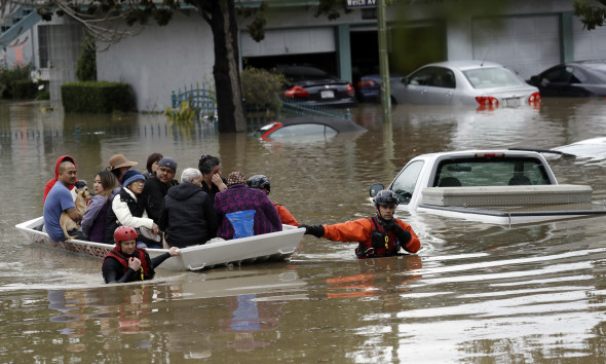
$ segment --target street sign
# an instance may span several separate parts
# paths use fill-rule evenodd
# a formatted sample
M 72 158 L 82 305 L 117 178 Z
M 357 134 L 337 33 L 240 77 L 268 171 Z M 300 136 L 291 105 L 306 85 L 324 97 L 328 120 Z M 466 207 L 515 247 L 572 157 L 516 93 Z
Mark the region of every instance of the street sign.
M 347 0 L 347 8 L 363 8 L 376 7 L 376 0 Z

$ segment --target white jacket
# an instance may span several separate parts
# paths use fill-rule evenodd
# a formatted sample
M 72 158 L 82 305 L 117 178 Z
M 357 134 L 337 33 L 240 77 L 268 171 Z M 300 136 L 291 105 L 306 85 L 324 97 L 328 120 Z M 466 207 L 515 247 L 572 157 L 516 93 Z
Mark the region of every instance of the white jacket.
M 134 228 L 138 228 L 145 227 L 152 230 L 154 224 L 153 220 L 147 217 L 148 215 L 144 209 L 142 217 L 134 217 L 131 213 L 129 208 L 126 202 L 122 202 L 119 193 L 115 195 L 112 201 L 112 208 L 117 218 L 121 225 L 126 226 L 130 226 Z M 123 188 L 127 193 L 137 201 L 137 198 L 135 194 L 127 188 Z

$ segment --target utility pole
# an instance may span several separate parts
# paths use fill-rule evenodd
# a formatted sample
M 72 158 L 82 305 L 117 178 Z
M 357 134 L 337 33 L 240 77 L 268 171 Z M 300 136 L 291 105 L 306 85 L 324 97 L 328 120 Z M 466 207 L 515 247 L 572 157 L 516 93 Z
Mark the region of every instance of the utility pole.
M 390 84 L 389 69 L 388 48 L 386 22 L 386 7 L 385 0 L 378 0 L 377 10 L 378 26 L 379 59 L 380 67 L 380 77 L 381 79 L 380 92 L 383 120 L 384 123 L 391 123 L 392 119 L 391 110 L 391 101 Z

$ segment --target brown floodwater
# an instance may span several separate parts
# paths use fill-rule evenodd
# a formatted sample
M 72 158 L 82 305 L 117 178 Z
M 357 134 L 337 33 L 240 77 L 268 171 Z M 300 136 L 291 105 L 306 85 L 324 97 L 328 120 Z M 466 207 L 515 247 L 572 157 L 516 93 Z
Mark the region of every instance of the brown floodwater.
M 103 285 L 100 260 L 75 256 L 30 245 L 13 226 L 41 215 L 44 184 L 53 177 L 56 158 L 67 153 L 76 159 L 79 178 L 91 182 L 113 154 L 123 153 L 144 171 L 147 155 L 158 151 L 179 161 L 179 170 L 195 166 L 202 153 L 220 156 L 224 175 L 237 169 L 246 175 L 265 174 L 271 179 L 271 199 L 285 205 L 301 223 L 334 223 L 373 215 L 367 188 L 374 182 L 388 183 L 408 160 L 419 153 L 474 148 L 531 147 L 548 148 L 606 134 L 606 101 L 602 99 L 545 99 L 540 109 L 527 108 L 480 111 L 470 108 L 395 105 L 392 124 L 382 124 L 379 105 L 362 105 L 351 111 L 355 121 L 369 130 L 364 133 L 266 142 L 244 135 L 218 135 L 213 125 L 203 121 L 186 133 L 168 126 L 162 115 L 63 115 L 59 107 L 49 112 L 44 103 L 0 103 L 0 162 L 2 206 L 0 212 L 0 363 L 180 363 L 185 362 L 264 363 L 603 363 L 606 359 L 606 218 L 580 219 L 514 227 L 494 226 L 459 220 L 397 212 L 397 216 L 411 223 L 424 245 L 418 255 L 359 261 L 353 254 L 355 246 L 306 236 L 291 261 L 247 266 L 222 267 L 200 272 L 171 272 L 159 269 L 155 280 L 145 284 Z M 591 184 L 596 199 L 606 199 L 605 155 L 595 155 L 569 163 L 549 159 L 560 183 Z

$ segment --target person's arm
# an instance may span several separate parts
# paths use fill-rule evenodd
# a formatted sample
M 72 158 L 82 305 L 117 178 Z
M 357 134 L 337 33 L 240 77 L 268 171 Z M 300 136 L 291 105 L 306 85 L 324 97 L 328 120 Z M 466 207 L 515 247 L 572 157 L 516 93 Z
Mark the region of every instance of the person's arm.
M 367 240 L 370 234 L 371 229 L 370 222 L 366 219 L 358 219 L 358 220 L 335 224 L 333 225 L 318 225 L 323 228 L 323 232 L 322 237 L 333 241 L 350 242 L 361 242 Z M 310 228 L 314 229 L 315 225 Z
M 283 206 L 276 203 L 273 204 L 278 212 L 281 222 L 286 225 L 298 226 L 300 225 L 294 217 L 288 210 L 288 209 Z
M 111 257 L 107 257 L 104 262 L 102 268 L 103 275 L 106 283 L 123 283 L 131 281 L 137 272 L 130 268 L 129 267 L 127 271 L 120 279 L 116 278 L 119 277 L 124 268 L 117 260 Z
M 226 190 L 227 188 L 226 182 L 220 175 L 216 174 L 212 176 L 212 183 L 217 186 L 220 192 Z
M 82 218 L 81 224 L 82 230 L 87 236 L 93 224 L 99 213 L 103 207 L 105 205 L 106 201 L 105 197 L 100 195 L 95 195 L 90 201 Z
M 410 225 L 399 219 L 395 219 L 398 225 L 401 229 L 401 231 L 394 231 L 399 241 L 402 248 L 408 252 L 415 253 L 419 250 L 421 245 L 420 241 L 418 237 L 415 233 Z
M 148 218 L 138 217 L 134 217 L 131 213 L 126 202 L 121 201 L 120 195 L 116 195 L 112 203 L 112 208 L 116 216 L 121 225 L 126 226 L 130 226 L 135 228 L 146 227 L 152 229 L 154 225 L 154 221 Z
M 151 259 L 151 263 L 154 268 L 158 267 L 159 265 L 167 259 L 173 256 L 180 255 L 180 253 L 176 252 L 180 249 L 177 247 L 171 247 L 168 252 L 161 255 L 155 257 Z
M 82 214 L 74 207 L 70 208 L 69 208 L 66 210 L 65 211 L 73 221 L 78 222 L 82 220 Z

